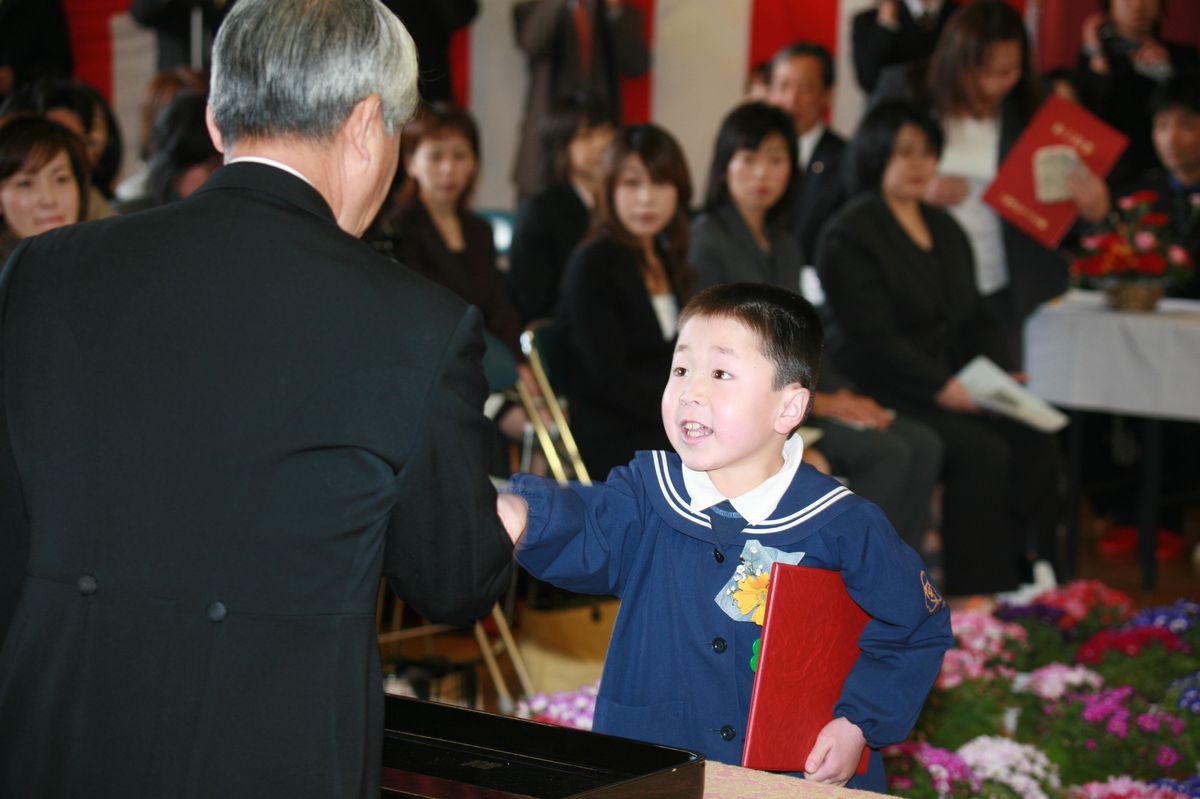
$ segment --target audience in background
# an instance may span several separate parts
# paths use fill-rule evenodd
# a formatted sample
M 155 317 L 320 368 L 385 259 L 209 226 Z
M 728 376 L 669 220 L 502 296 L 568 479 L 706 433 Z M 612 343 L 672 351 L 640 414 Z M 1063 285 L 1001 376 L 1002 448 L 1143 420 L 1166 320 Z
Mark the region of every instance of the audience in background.
M 159 116 L 151 135 L 151 151 L 143 196 L 120 203 L 118 207 L 122 214 L 158 206 L 186 197 L 201 186 L 222 163 L 222 157 L 214 147 L 208 132 L 205 119 L 207 100 L 206 95 L 184 90 L 177 94 Z
M 496 253 L 491 224 L 468 209 L 479 168 L 480 147 L 478 126 L 467 110 L 446 102 L 424 107 L 404 129 L 401 154 L 407 178 L 394 207 L 382 215 L 372 236 L 389 236 L 392 253 L 401 264 L 442 285 L 481 310 L 489 348 L 502 347 L 507 351 L 507 360 L 516 361 L 519 376 L 536 394 L 536 386 L 520 348 L 521 319 L 511 300 L 505 280 L 496 267 Z M 524 411 L 514 403 L 497 408 L 495 420 L 508 440 L 521 440 L 527 420 Z
M 941 32 L 956 6 L 952 0 L 878 0 L 877 5 L 855 15 L 852 24 L 852 48 L 857 80 L 860 86 L 868 95 L 873 92 L 883 70 L 889 66 L 925 59 L 934 48 Z
M 780 110 L 758 102 L 739 106 L 725 118 L 718 133 L 709 178 L 705 211 L 694 223 L 690 258 L 700 289 L 727 282 L 760 282 L 798 291 L 803 262 L 797 244 L 786 229 L 788 189 L 796 147 L 790 118 Z M 810 422 L 824 432 L 817 446 L 820 456 L 805 457 L 816 465 L 848 479 L 856 492 L 880 505 L 905 540 L 920 551 L 930 549 L 924 538 L 931 525 L 930 504 L 940 460 L 940 444 L 935 434 L 910 420 L 893 418 L 871 398 L 856 394 L 830 359 L 825 358 L 813 394 Z
M 480 3 L 476 0 L 381 0 L 400 19 L 411 35 L 417 48 L 420 68 L 419 89 L 422 99 L 428 103 L 453 101 L 451 66 L 449 55 L 450 40 L 454 32 L 469 25 L 478 13 Z
M 1005 221 L 981 197 L 1036 109 L 1040 99 L 1031 66 L 1028 38 L 1022 17 L 1003 0 L 976 0 L 953 14 L 928 64 L 890 69 L 881 81 L 877 99 L 913 98 L 935 112 L 945 137 L 938 174 L 929 183 L 925 200 L 949 211 L 967 234 L 975 264 L 977 287 L 1002 328 L 1019 365 L 1022 360 L 1022 329 L 1025 320 L 1040 303 L 1062 293 L 1067 287 L 1068 263 L 1060 253 L 1048 249 Z M 1073 199 L 1083 219 L 1095 222 L 1108 212 L 1108 194 L 1103 182 L 1084 167 L 1070 177 Z
M 862 389 L 880 402 L 933 428 L 944 444 L 942 519 L 941 529 L 947 594 L 966 595 L 1015 589 L 1022 577 L 1029 580 L 1036 555 L 1052 559 L 1058 511 L 1058 457 L 1054 438 L 1006 418 L 982 413 L 954 374 L 974 357 L 982 354 L 1004 368 L 1012 369 L 1012 356 L 1003 335 L 976 288 L 970 241 L 951 215 L 922 201 L 927 187 L 934 177 L 941 148 L 941 133 L 927 114 L 905 103 L 884 102 L 868 112 L 852 142 L 850 156 L 854 197 L 832 221 L 821 240 L 817 262 L 830 313 L 829 352 Z
M 1087 17 L 1083 25 L 1077 77 L 1082 102 L 1106 121 L 1129 137 L 1129 145 L 1109 175 L 1110 185 L 1117 186 L 1158 165 L 1151 136 L 1149 99 L 1156 87 L 1177 72 L 1200 63 L 1195 45 L 1166 42 L 1158 34 L 1166 0 L 1101 0 L 1101 11 Z
M 1152 137 L 1156 155 L 1162 166 L 1145 172 L 1121 193 L 1126 194 L 1141 190 L 1153 191 L 1157 196 L 1156 209 L 1167 216 L 1171 227 L 1194 264 L 1200 266 L 1200 194 L 1200 69 L 1175 74 L 1157 88 L 1151 96 L 1149 105 L 1152 115 Z M 1187 283 L 1167 286 L 1171 295 L 1200 299 L 1200 280 L 1194 271 Z
M 792 118 L 798 143 L 798 156 L 791 200 L 792 210 L 791 229 L 799 244 L 805 263 L 812 263 L 818 235 L 822 226 L 844 201 L 845 193 L 841 164 L 846 140 L 825 126 L 824 117 L 828 110 L 834 86 L 834 63 L 829 53 L 821 44 L 799 43 L 781 49 L 772 60 L 768 101 L 788 113 Z
M 18 89 L 41 79 L 52 78 L 70 78 L 74 63 L 68 35 L 67 21 L 61 0 L 4 0 L 0 5 L 0 102 Z
M 563 270 L 571 253 L 586 234 L 603 180 L 601 157 L 616 131 L 611 111 L 597 98 L 586 91 L 560 97 L 550 108 L 543 120 L 543 147 L 548 156 L 546 185 L 523 202 L 518 210 L 510 252 L 508 280 L 517 307 L 525 321 L 552 316 L 558 296 Z
M 79 81 L 54 79 L 37 82 L 12 95 L 3 106 L 3 113 L 31 112 L 43 115 L 58 122 L 80 136 L 84 143 L 90 177 L 87 219 L 97 219 L 111 216 L 116 213 L 107 200 L 112 192 L 112 183 L 119 169 L 122 149 L 120 132 L 112 112 L 107 103 L 95 89 Z
M 156 120 L 179 92 L 186 91 L 206 95 L 208 88 L 208 78 L 204 72 L 182 67 L 157 73 L 147 85 L 139 112 L 139 153 L 141 161 L 137 169 L 122 180 L 115 188 L 114 197 L 119 203 L 127 203 L 145 196 L 148 190 L 145 185 L 148 174 L 147 162 L 152 154 L 152 133 Z
M 0 265 L 6 260 L 21 239 L 80 221 L 86 209 L 88 200 L 88 165 L 84 147 L 79 137 L 57 122 L 32 114 L 21 113 L 0 118 Z
M 157 46 L 157 69 L 161 71 L 182 67 L 207 70 L 210 66 L 212 45 L 220 24 L 236 0 L 133 0 L 128 11 L 135 21 L 155 31 Z
M 643 31 L 643 19 L 641 9 L 621 0 L 524 0 L 512 7 L 516 41 L 526 59 L 529 71 L 524 114 L 513 170 L 513 179 L 521 199 L 540 188 L 545 176 L 544 162 L 547 157 L 541 142 L 542 119 L 554 98 L 578 91 L 589 91 L 620 116 L 621 101 L 620 78 L 642 76 L 649 67 L 650 57 Z
M 689 235 L 688 208 L 692 190 L 687 166 L 678 143 L 666 130 L 650 124 L 623 128 L 606 151 L 594 233 L 572 256 L 565 272 L 557 315 L 567 331 L 568 386 L 573 431 L 588 471 L 597 478 L 630 461 L 637 450 L 670 447 L 661 422 L 660 401 L 672 358 L 678 311 L 691 293 L 693 275 L 686 262 Z

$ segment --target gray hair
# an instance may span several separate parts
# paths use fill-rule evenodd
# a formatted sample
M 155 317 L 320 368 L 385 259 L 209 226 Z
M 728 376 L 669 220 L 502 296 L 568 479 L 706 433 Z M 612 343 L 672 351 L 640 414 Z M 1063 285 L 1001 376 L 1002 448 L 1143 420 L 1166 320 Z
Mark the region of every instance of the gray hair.
M 416 47 L 400 20 L 377 0 L 239 0 L 224 21 L 214 44 L 210 102 L 217 127 L 228 145 L 240 138 L 267 138 L 285 136 L 322 140 L 331 138 L 350 115 L 355 104 L 374 93 L 381 97 L 383 118 L 390 136 L 412 117 L 418 99 Z

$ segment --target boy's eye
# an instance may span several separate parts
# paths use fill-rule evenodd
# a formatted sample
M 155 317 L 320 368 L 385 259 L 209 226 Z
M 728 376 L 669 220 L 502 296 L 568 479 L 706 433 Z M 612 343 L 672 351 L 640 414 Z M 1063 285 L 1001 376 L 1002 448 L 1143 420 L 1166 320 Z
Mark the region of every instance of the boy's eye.
M 686 376 L 687 372 L 687 368 L 680 366 L 676 366 L 678 367 L 673 367 L 671 373 L 673 376 L 680 377 Z
M 733 375 L 724 370 L 720 369 L 713 370 L 713 377 L 718 380 L 725 380 L 732 379 Z

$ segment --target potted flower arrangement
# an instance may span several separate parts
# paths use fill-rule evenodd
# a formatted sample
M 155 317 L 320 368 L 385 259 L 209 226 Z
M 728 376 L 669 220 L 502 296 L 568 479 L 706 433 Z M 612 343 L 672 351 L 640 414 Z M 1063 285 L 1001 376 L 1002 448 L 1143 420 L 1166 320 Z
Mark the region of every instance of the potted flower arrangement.
M 1194 267 L 1189 253 L 1179 242 L 1178 221 L 1157 209 L 1159 195 L 1151 191 L 1140 191 L 1119 199 L 1105 230 L 1082 238 L 1084 254 L 1072 264 L 1072 275 L 1081 286 L 1104 289 L 1111 307 L 1122 310 L 1153 310 L 1168 283 L 1186 279 Z M 1188 215 L 1200 213 L 1200 196 L 1193 196 L 1186 211 Z
M 1039 715 L 1029 720 L 1022 719 L 1022 738 L 1039 743 L 1050 759 L 1059 765 L 1064 785 L 1078 784 L 1101 775 L 1120 775 L 1147 780 L 1168 777 L 1185 777 L 1191 775 L 1198 755 L 1194 725 L 1180 715 L 1150 704 L 1136 695 L 1128 685 L 1086 693 L 1069 693 L 1058 702 L 1047 702 Z

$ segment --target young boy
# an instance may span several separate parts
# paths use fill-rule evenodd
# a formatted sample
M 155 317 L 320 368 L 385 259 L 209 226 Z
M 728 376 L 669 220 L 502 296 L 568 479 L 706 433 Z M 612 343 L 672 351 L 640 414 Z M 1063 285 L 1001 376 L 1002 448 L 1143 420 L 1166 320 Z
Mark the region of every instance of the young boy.
M 753 643 L 761 634 L 761 615 L 753 591 L 774 560 L 840 571 L 851 596 L 872 618 L 860 637 L 860 652 L 830 721 L 807 756 L 808 779 L 886 791 L 880 755 L 872 750 L 869 773 L 851 779 L 865 742 L 874 749 L 904 739 L 913 724 L 952 641 L 946 604 L 929 583 L 919 556 L 903 543 L 878 508 L 801 462 L 803 444 L 793 433 L 804 418 L 817 373 L 822 336 L 820 321 L 810 304 L 792 292 L 761 284 L 732 284 L 712 288 L 695 297 L 681 313 L 679 337 L 662 403 L 663 422 L 675 452 L 640 452 L 628 466 L 614 469 L 605 484 L 560 488 L 546 479 L 519 474 L 500 500 L 500 513 L 511 537 L 520 535 L 517 560 L 536 577 L 573 591 L 620 596 L 622 603 L 608 652 L 595 714 L 595 730 L 695 750 L 717 761 L 739 764 L 754 675 L 749 665 Z

